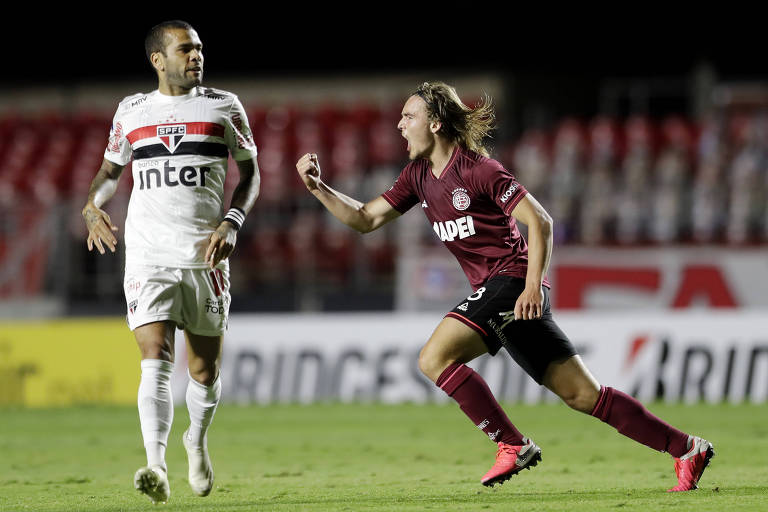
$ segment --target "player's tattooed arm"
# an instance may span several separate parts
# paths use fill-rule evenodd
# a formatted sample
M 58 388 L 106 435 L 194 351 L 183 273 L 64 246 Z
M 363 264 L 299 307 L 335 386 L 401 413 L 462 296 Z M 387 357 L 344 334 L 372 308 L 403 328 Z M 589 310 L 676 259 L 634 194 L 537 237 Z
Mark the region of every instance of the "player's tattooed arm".
M 87 202 L 82 211 L 83 216 L 88 230 L 87 245 L 90 252 L 95 245 L 100 254 L 105 254 L 104 245 L 114 253 L 117 241 L 113 233 L 119 229 L 112 224 L 108 214 L 100 208 L 112 197 L 116 191 L 119 179 L 124 167 L 104 159 L 101 166 L 90 187 Z
M 260 192 L 260 174 L 256 158 L 236 162 L 238 167 L 240 178 L 232 196 L 231 208 L 241 210 L 243 217 L 247 215 L 253 206 Z M 231 220 L 225 218 L 210 237 L 208 243 L 205 256 L 205 260 L 212 269 L 221 261 L 227 258 L 233 253 L 237 239 L 237 231 L 240 227 Z
M 241 209 L 246 216 L 250 211 L 259 195 L 260 191 L 260 174 L 258 164 L 256 158 L 254 158 L 236 162 L 239 172 L 239 181 L 232 195 L 231 207 Z

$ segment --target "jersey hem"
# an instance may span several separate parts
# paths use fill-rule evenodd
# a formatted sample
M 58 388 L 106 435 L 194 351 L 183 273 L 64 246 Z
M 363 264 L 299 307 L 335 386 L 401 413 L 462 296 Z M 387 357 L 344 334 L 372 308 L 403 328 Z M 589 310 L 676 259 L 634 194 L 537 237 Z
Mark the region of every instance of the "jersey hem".
M 103 158 L 117 165 L 123 166 L 123 167 L 128 165 L 129 162 L 130 164 L 131 159 L 129 159 L 125 162 L 121 162 L 117 159 L 111 158 L 105 154 Z
M 392 199 L 388 197 L 386 192 L 381 195 L 396 211 L 397 211 L 402 214 L 406 212 L 402 210 L 395 203 Z
M 160 267 L 174 269 L 200 270 L 207 269 L 212 270 L 209 265 L 205 263 L 191 264 L 180 264 L 176 263 L 172 264 L 165 262 L 139 261 L 131 261 L 127 259 L 126 260 L 125 268 L 142 267 Z M 218 263 L 214 268 L 228 268 L 228 259 Z

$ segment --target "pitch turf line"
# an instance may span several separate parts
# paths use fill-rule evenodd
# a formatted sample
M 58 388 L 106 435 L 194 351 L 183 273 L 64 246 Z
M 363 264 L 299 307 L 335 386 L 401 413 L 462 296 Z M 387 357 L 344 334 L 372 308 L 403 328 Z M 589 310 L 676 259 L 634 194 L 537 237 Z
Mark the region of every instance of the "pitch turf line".
M 492 463 L 495 447 L 452 405 L 341 405 L 245 407 L 223 404 L 217 413 L 209 441 L 217 477 L 215 489 L 207 499 L 194 497 L 185 480 L 186 465 L 180 437 L 188 421 L 185 408 L 177 408 L 168 453 L 172 497 L 162 510 L 175 511 L 322 511 L 515 510 L 538 511 L 695 510 L 699 512 L 768 510 L 768 405 L 673 406 L 652 404 L 651 409 L 671 423 L 713 440 L 717 454 L 696 492 L 680 494 L 663 492 L 675 483 L 671 458 L 633 443 L 600 422 L 557 405 L 504 407 L 520 428 L 543 448 L 543 463 L 490 490 L 478 481 Z M 131 488 L 132 474 L 144 461 L 135 408 L 85 407 L 50 410 L 0 409 L 0 511 L 23 510 L 48 511 L 76 510 L 94 511 L 160 510 Z

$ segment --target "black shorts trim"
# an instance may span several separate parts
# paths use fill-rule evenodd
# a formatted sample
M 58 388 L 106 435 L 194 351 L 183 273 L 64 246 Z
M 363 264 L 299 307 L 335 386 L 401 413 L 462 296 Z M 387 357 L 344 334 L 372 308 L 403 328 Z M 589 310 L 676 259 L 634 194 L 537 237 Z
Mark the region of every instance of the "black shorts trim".
M 446 317 L 455 318 L 476 331 L 488 348 L 488 352 L 493 356 L 503 347 L 508 351 L 513 358 L 537 383 L 542 384 L 544 374 L 550 363 L 568 358 L 578 353 L 566 334 L 558 327 L 551 314 L 548 288 L 543 287 L 544 299 L 541 318 L 530 320 L 514 320 L 514 305 L 525 287 L 525 279 L 508 276 L 497 276 L 490 279 L 474 293 L 459 303 Z

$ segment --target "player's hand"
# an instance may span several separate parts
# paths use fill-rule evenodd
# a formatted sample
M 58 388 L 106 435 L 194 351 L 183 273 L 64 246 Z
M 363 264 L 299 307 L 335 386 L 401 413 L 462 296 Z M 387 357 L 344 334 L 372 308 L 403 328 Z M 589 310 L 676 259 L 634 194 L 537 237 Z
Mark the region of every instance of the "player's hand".
M 535 287 L 526 287 L 518 298 L 515 305 L 514 314 L 515 320 L 527 320 L 541 318 L 543 305 L 543 294 L 541 286 Z
M 116 248 L 117 240 L 113 233 L 119 229 L 112 224 L 110 217 L 107 213 L 90 202 L 83 208 L 82 213 L 88 230 L 87 245 L 89 251 L 92 251 L 94 244 L 101 255 L 105 254 L 104 244 L 109 250 L 114 253 Z
M 307 153 L 300 158 L 296 165 L 299 175 L 307 188 L 311 191 L 316 189 L 319 187 L 321 171 L 317 155 L 313 153 Z
M 233 225 L 226 221 L 222 221 L 214 232 L 210 235 L 208 245 L 205 256 L 205 262 L 213 269 L 217 264 L 231 255 L 236 244 L 237 236 L 237 231 Z

